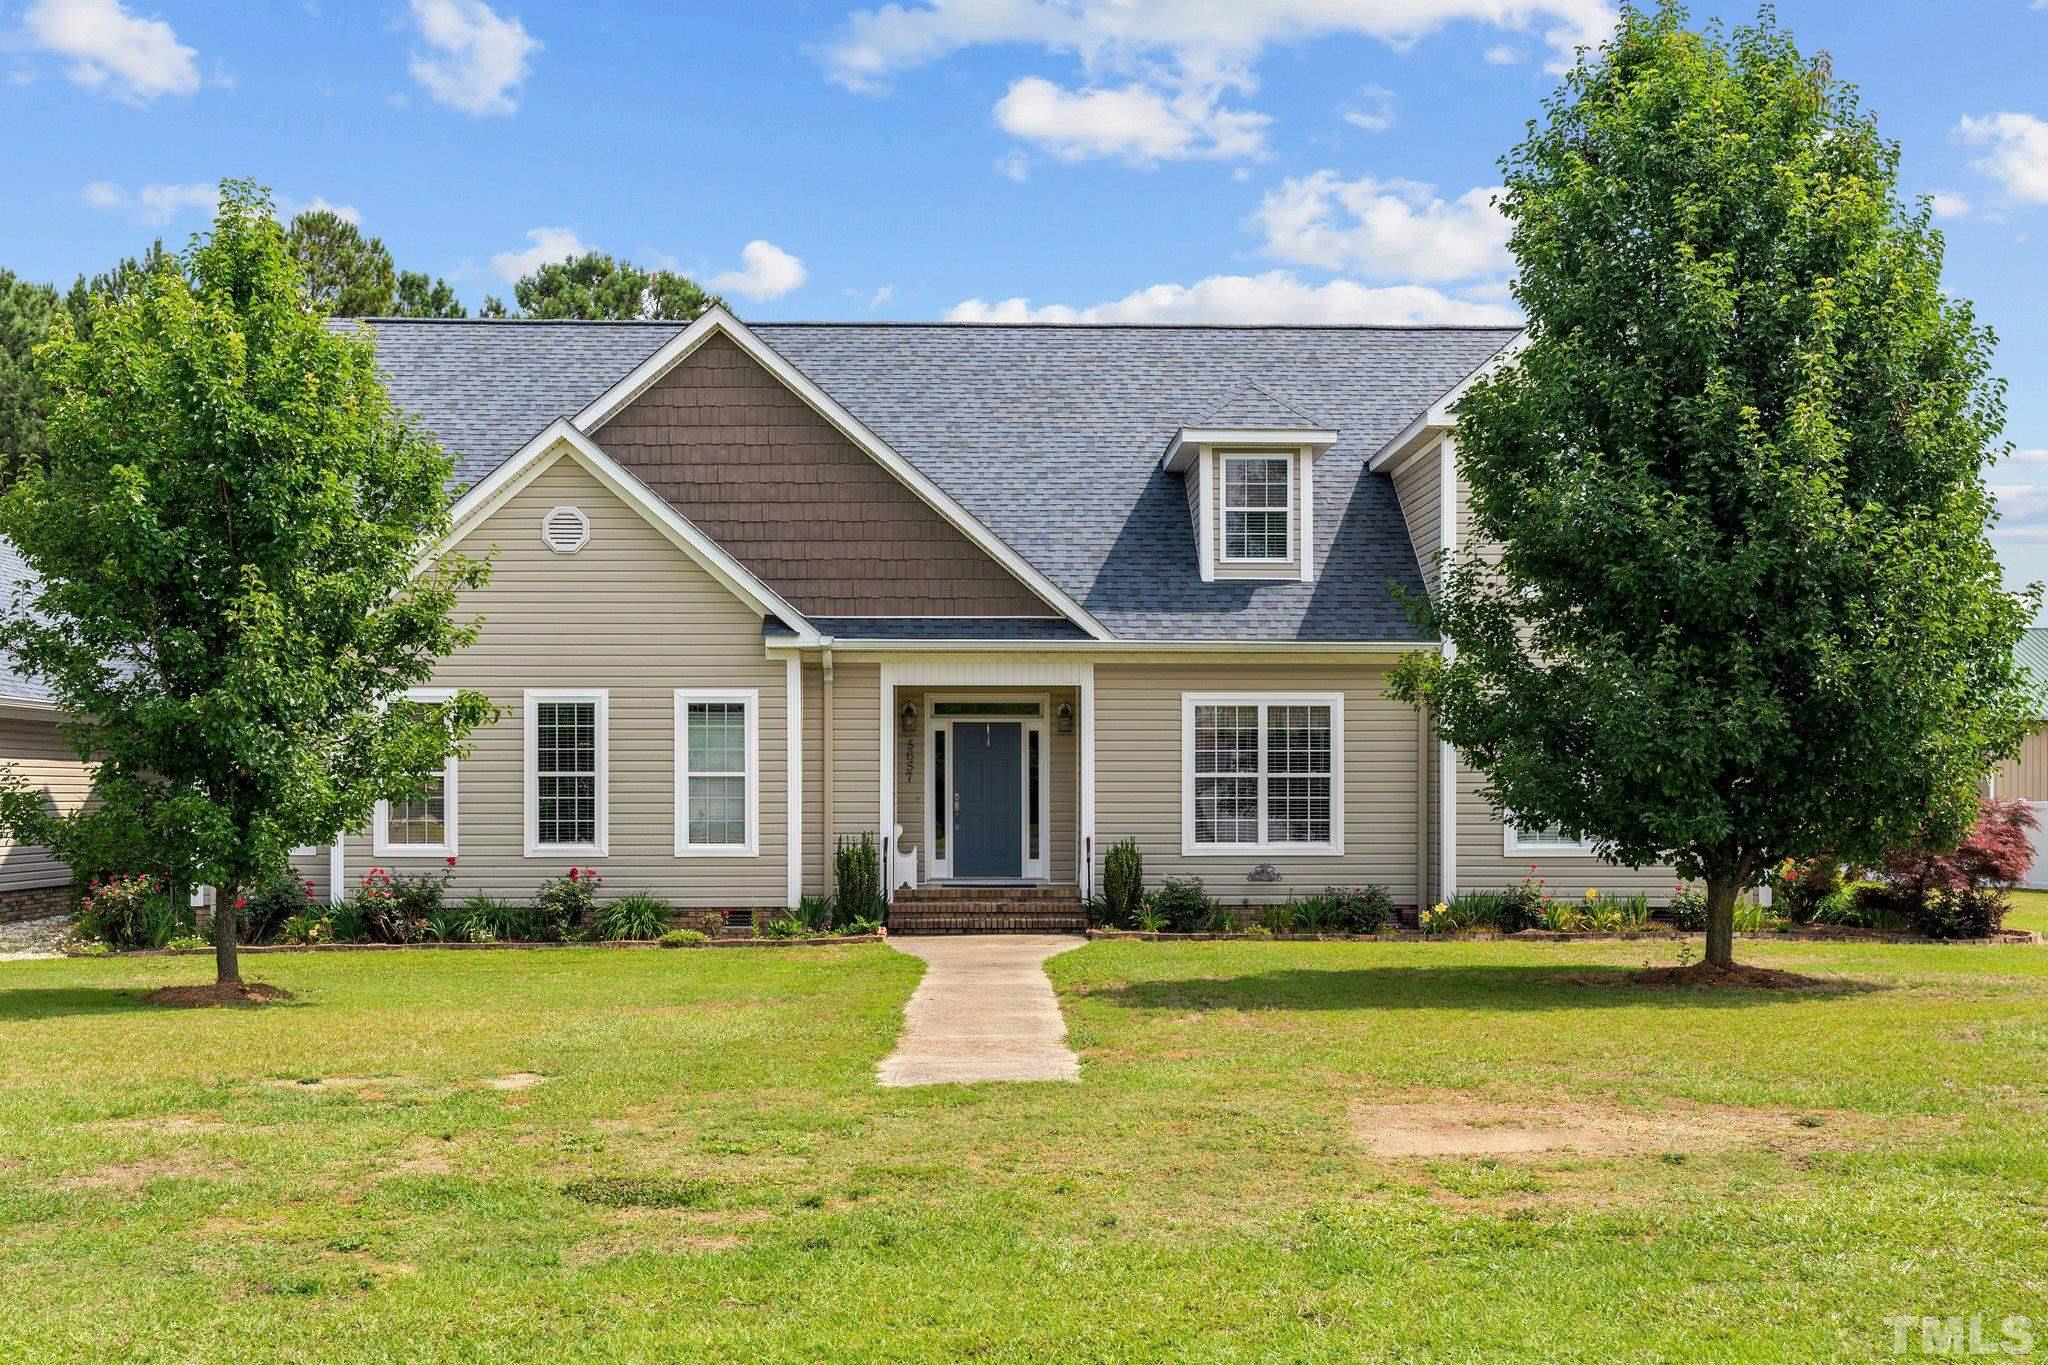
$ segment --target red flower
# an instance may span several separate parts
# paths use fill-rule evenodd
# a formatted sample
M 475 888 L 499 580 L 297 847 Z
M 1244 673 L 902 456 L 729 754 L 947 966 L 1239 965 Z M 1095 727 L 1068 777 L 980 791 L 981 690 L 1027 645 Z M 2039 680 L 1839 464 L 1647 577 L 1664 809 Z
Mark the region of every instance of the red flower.
M 235 901 L 235 909 L 241 909 L 246 908 L 248 902 L 246 897 L 238 896 Z
M 446 860 L 447 866 L 451 868 L 455 867 L 457 863 L 457 858 L 454 856 L 449 856 Z
M 573 867 L 568 870 L 567 878 L 573 882 L 577 880 L 579 875 L 578 870 Z

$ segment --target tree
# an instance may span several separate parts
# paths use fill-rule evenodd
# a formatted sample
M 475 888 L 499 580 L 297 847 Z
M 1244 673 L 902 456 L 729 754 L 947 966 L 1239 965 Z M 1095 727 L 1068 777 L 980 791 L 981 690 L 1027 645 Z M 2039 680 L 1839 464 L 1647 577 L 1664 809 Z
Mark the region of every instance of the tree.
M 97 803 L 148 836 L 169 863 L 218 888 L 216 973 L 222 990 L 239 989 L 236 908 L 243 891 L 285 871 L 289 849 L 362 825 L 378 797 L 416 795 L 493 708 L 475 692 L 438 705 L 382 704 L 428 679 L 438 659 L 475 638 L 476 624 L 450 620 L 460 591 L 485 581 L 487 565 L 451 555 L 419 569 L 417 555 L 447 532 L 449 459 L 395 410 L 380 382 L 370 336 L 326 329 L 260 188 L 226 181 L 212 232 L 182 255 L 183 270 L 148 272 L 127 300 L 101 308 L 90 339 L 63 323 L 39 359 L 47 398 L 49 461 L 0 498 L 0 524 L 41 578 L 27 600 L 0 617 L 0 644 L 55 691 L 74 750 L 94 762 Z M 47 815 L 17 778 L 0 807 L 0 823 L 24 840 L 67 846 L 73 822 Z
M 322 209 L 304 211 L 292 219 L 286 235 L 290 250 L 300 266 L 310 298 L 329 315 L 339 317 L 385 316 L 393 313 L 397 282 L 392 255 L 378 237 L 365 238 L 357 226 L 333 211 Z
M 431 279 L 424 273 L 403 271 L 398 274 L 396 294 L 391 311 L 395 316 L 433 318 L 462 318 L 468 315 L 446 280 L 436 277 Z
M 1479 542 L 1499 552 L 1452 556 L 1420 617 L 1456 648 L 1396 669 L 1395 695 L 1434 708 L 1438 730 L 1488 779 L 1490 799 L 1520 822 L 1557 826 L 1628 866 L 1667 862 L 1707 885 L 1709 965 L 1731 967 L 1734 900 L 1780 859 L 1820 856 L 1873 865 L 1893 845 L 1952 847 L 1976 816 L 1976 788 L 1996 759 L 2015 751 L 2031 710 L 2011 652 L 2040 592 L 2008 596 L 1985 531 L 1994 514 L 1981 471 L 2003 428 L 2002 386 L 1988 378 L 1991 338 L 1940 286 L 1942 238 L 1895 194 L 1898 155 L 1823 61 L 1809 64 L 1767 14 L 1755 27 L 1694 33 L 1676 4 L 1650 14 L 1627 8 L 1606 47 L 1583 58 L 1503 168 L 1527 346 L 1460 399 L 1455 434 Z
M 83 273 L 77 277 L 64 299 L 75 334 L 83 340 L 91 335 L 99 306 L 116 305 L 129 301 L 136 295 L 144 281 L 159 271 L 180 269 L 177 258 L 166 251 L 161 239 L 156 239 L 140 258 L 124 258 L 111 269 L 88 279 Z
M 23 467 L 41 463 L 44 441 L 38 382 L 33 371 L 32 353 L 48 336 L 63 304 L 53 287 L 23 280 L 4 269 L 0 269 L 0 490 L 13 481 Z
M 560 262 L 545 265 L 516 282 L 513 292 L 523 316 L 539 319 L 668 319 L 688 322 L 723 300 L 709 294 L 688 277 L 666 270 L 648 271 L 600 252 L 592 252 Z

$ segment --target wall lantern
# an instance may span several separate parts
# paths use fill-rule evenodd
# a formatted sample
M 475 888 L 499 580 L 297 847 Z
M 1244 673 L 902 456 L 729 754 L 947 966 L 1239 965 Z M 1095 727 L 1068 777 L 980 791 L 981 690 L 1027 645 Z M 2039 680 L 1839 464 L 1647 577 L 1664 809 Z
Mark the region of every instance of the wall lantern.
M 917 731 L 917 709 L 914 703 L 905 702 L 901 708 L 899 718 L 900 730 L 903 735 L 914 735 Z
M 1063 734 L 1072 732 L 1074 715 L 1071 703 L 1062 702 L 1057 708 L 1056 715 L 1058 731 Z

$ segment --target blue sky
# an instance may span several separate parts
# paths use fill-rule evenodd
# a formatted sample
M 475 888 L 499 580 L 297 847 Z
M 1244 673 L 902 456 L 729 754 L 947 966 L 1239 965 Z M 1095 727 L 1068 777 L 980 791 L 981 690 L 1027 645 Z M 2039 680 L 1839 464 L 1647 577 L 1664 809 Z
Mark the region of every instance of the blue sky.
M 755 318 L 1425 321 L 1510 318 L 1500 226 L 1485 201 L 1499 158 L 1553 84 L 1559 56 L 1610 21 L 1607 0 L 900 0 L 895 4 L 457 0 L 38 0 L 0 4 L 0 127 L 0 266 L 58 282 L 202 225 L 218 177 L 250 175 L 273 187 L 284 206 L 336 205 L 386 241 L 402 266 L 448 276 L 472 306 L 537 261 L 587 246 L 691 271 Z M 2048 0 L 1782 0 L 1777 11 L 1808 50 L 1827 49 L 1903 149 L 1906 189 L 1937 199 L 1950 250 L 1947 280 L 1998 332 L 2016 456 L 1991 473 L 2007 517 L 1996 538 L 2015 582 L 2048 577 L 2048 282 Z M 1752 8 L 1700 3 L 1694 14 L 1747 18 Z

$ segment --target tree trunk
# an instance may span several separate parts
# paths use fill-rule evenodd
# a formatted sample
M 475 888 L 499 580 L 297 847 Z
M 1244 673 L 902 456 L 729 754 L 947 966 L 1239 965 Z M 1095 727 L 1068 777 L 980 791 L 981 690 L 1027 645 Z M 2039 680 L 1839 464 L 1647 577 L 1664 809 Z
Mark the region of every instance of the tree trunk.
M 237 903 L 241 894 L 239 885 L 231 885 L 218 889 L 214 918 L 217 978 L 217 984 L 240 984 L 237 937 L 238 921 Z
M 1734 964 L 1732 955 L 1735 901 L 1741 889 L 1739 876 L 1732 872 L 1709 873 L 1706 879 L 1706 929 L 1705 962 L 1720 968 L 1732 968 Z

